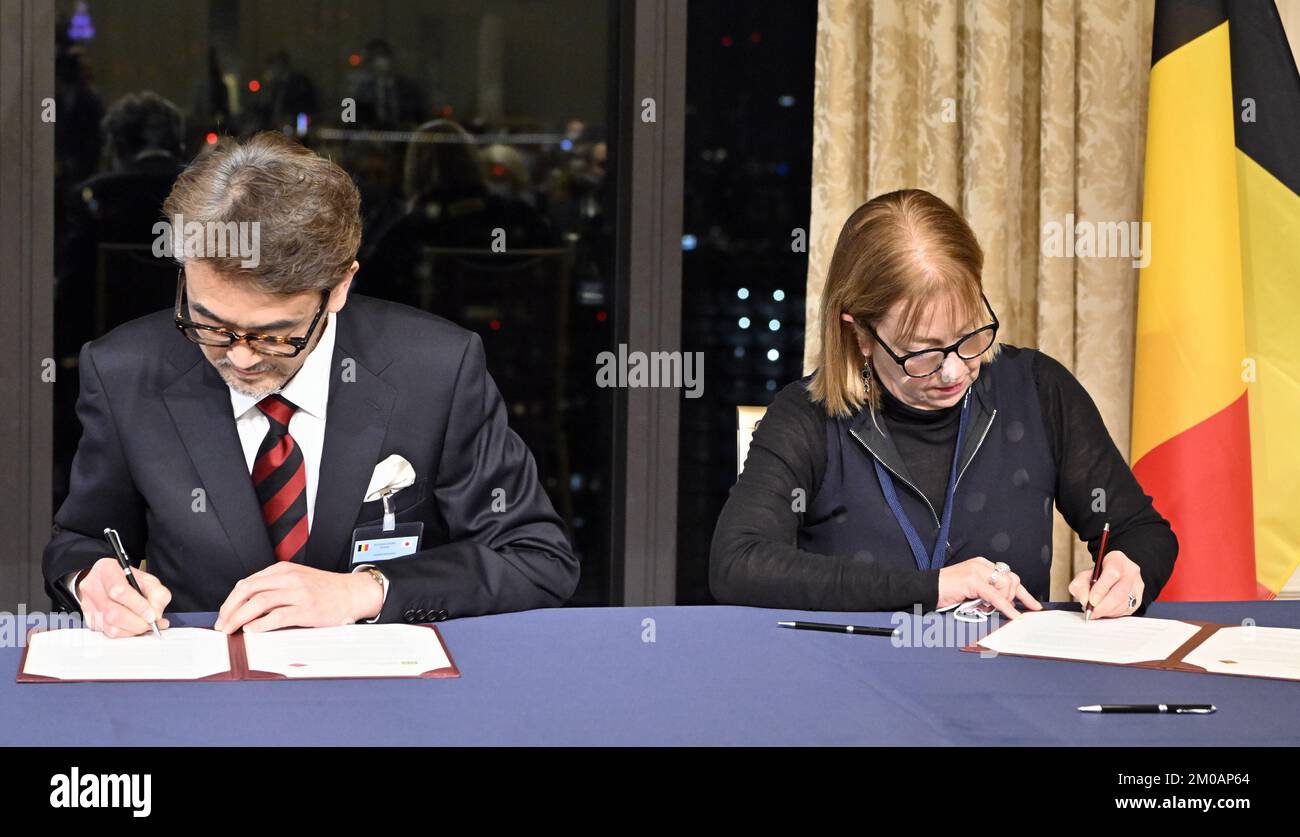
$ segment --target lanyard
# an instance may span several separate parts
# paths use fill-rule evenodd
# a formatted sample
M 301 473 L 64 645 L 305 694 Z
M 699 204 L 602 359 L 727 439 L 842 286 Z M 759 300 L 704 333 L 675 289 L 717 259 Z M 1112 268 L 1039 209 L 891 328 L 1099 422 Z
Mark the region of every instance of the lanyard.
M 968 420 L 970 393 L 969 388 L 962 404 L 957 437 L 939 530 L 933 551 L 928 556 L 919 534 L 899 502 L 892 477 L 873 455 L 872 460 L 885 498 L 909 543 L 919 570 L 938 569 L 943 566 L 949 535 L 957 477 L 957 469 Z

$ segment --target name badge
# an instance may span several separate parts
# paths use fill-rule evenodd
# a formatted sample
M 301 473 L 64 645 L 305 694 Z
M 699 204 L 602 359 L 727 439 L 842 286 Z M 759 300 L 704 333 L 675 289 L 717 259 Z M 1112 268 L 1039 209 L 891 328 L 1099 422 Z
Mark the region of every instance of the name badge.
M 423 528 L 423 522 L 396 523 L 391 501 L 394 490 L 388 490 L 382 493 L 384 513 L 382 526 L 357 527 L 353 532 L 350 562 L 353 566 L 404 557 L 419 551 Z
M 397 523 L 391 530 L 381 526 L 357 527 L 352 536 L 351 565 L 372 563 L 404 557 L 419 551 L 422 536 L 423 522 Z

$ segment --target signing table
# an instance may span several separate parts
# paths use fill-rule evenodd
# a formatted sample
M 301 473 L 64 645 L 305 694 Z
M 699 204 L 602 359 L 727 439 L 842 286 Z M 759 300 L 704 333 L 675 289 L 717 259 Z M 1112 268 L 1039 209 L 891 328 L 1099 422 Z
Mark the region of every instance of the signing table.
M 894 647 L 889 639 L 781 629 L 776 621 L 794 619 L 890 626 L 892 614 L 832 614 L 736 607 L 560 608 L 449 621 L 439 625 L 462 676 L 458 679 L 365 681 L 18 684 L 13 681 L 22 648 L 0 648 L 0 745 L 1124 745 L 1300 745 L 1300 683 L 1005 657 L 986 658 L 951 647 Z M 1300 628 L 1300 602 L 1236 602 L 1228 603 L 1155 603 L 1146 615 L 1239 624 L 1250 618 L 1256 625 Z M 1085 703 L 1216 703 L 1219 712 L 1208 716 L 1085 715 L 1074 710 Z M 172 625 L 211 626 L 215 614 L 168 614 Z

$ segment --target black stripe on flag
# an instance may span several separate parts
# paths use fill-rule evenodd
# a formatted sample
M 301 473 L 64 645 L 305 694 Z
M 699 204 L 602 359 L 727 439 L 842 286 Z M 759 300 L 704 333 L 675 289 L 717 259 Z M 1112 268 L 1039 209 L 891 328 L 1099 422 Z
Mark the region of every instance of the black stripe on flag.
M 1152 55 L 1151 59 L 1152 67 L 1165 56 L 1214 28 L 1229 18 L 1224 0 L 1157 0 L 1154 13 Z
M 1233 2 L 1230 6 L 1231 69 L 1236 113 L 1235 134 L 1237 147 L 1296 194 L 1300 193 L 1300 75 L 1277 9 L 1273 2 Z M 1242 121 L 1243 100 L 1248 98 L 1254 101 L 1254 122 Z

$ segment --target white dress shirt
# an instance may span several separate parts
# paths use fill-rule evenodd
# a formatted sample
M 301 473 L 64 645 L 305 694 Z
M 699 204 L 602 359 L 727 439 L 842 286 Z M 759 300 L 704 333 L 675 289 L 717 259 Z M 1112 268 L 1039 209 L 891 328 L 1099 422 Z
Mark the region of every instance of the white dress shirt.
M 289 425 L 289 432 L 303 455 L 305 467 L 307 516 L 309 533 L 313 518 L 324 442 L 331 368 L 335 342 L 334 313 L 330 312 L 325 316 L 322 336 L 299 369 L 278 393 L 297 407 Z M 241 393 L 230 387 L 231 406 L 250 479 L 258 451 L 270 427 L 269 419 L 256 405 L 262 399 Z M 73 583 L 79 570 L 64 576 L 64 584 L 80 605 Z M 373 565 L 358 565 L 353 571 L 365 570 Z M 384 601 L 388 590 L 386 582 L 383 586 Z M 363 622 L 374 622 L 378 615 Z

